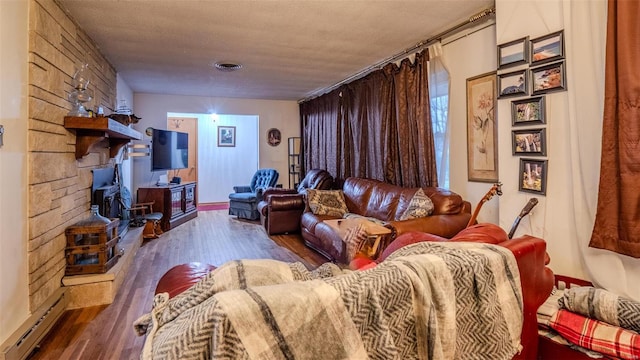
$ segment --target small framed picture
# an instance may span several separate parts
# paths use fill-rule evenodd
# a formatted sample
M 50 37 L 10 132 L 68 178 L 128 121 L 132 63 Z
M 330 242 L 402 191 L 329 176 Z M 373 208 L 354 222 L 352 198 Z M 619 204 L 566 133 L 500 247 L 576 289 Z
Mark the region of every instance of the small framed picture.
M 563 30 L 530 40 L 531 64 L 532 66 L 564 58 L 564 35 Z
M 514 96 L 520 96 L 527 95 L 528 84 L 527 77 L 527 69 L 522 70 L 503 74 L 498 74 L 498 84 L 499 98 Z
M 267 143 L 271 146 L 278 146 L 281 142 L 281 133 L 279 129 L 275 128 L 272 128 L 268 130 L 267 135 Z
M 236 126 L 218 126 L 218 147 L 236 147 Z
M 529 61 L 529 37 L 525 37 L 504 44 L 498 45 L 498 53 L 499 69 L 516 65 L 528 63 Z
M 565 64 L 565 60 L 562 61 L 530 69 L 532 82 L 532 95 L 536 95 L 546 93 L 558 91 L 563 91 L 567 90 L 566 85 Z
M 547 170 L 548 160 L 520 159 L 519 178 L 519 191 L 535 193 L 541 195 L 546 195 L 546 186 Z
M 545 115 L 545 96 L 539 96 L 530 98 L 512 101 L 511 104 L 512 126 L 517 126 L 524 125 L 543 124 L 546 122 Z
M 512 145 L 513 155 L 543 156 L 546 156 L 546 129 L 542 128 L 536 128 L 538 129 L 518 130 L 512 131 Z

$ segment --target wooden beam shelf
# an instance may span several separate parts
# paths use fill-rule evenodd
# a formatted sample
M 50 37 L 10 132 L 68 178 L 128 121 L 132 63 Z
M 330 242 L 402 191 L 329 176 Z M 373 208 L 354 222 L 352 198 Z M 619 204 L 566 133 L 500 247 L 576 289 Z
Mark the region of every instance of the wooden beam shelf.
M 85 117 L 64 117 L 64 128 L 76 131 L 76 147 L 75 158 L 79 159 L 88 154 L 91 146 L 104 139 L 108 139 L 109 145 L 110 157 L 112 158 L 116 156 L 121 148 L 132 140 L 139 140 L 143 138 L 141 133 L 110 118 L 106 117 L 97 117 L 93 118 Z

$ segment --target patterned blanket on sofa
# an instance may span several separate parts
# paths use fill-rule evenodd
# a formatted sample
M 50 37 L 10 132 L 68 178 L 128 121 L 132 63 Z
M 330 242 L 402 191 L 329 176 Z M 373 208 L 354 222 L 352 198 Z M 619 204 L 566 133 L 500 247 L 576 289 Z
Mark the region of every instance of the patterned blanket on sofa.
M 405 246 L 373 269 L 359 272 L 342 272 L 333 265 L 326 265 L 311 273 L 299 263 L 289 264 L 271 260 L 248 260 L 231 262 L 214 271 L 189 290 L 169 300 L 166 294 L 156 295 L 153 311 L 136 321 L 135 326 L 139 334 L 148 334 L 141 359 L 215 359 L 219 358 L 262 359 L 363 359 L 368 358 L 437 359 L 455 359 L 476 358 L 509 359 L 520 350 L 520 335 L 522 327 L 522 301 L 518 268 L 512 253 L 508 249 L 494 245 L 474 243 L 425 243 Z

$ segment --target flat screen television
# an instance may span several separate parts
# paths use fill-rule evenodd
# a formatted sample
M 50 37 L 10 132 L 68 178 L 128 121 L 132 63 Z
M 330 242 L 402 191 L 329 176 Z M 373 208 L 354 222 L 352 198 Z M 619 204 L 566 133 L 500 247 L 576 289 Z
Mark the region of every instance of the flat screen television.
M 153 129 L 152 138 L 152 146 L 151 157 L 152 171 L 173 170 L 188 168 L 188 134 L 180 132 L 158 129 Z

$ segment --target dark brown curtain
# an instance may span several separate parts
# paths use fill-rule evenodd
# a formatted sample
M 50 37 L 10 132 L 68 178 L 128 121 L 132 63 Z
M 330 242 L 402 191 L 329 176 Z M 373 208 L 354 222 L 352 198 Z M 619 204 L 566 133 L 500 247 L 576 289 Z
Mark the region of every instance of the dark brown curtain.
M 437 186 L 437 174 L 429 105 L 427 64 L 428 60 L 427 51 L 417 54 L 413 64 L 407 59 L 403 60 L 400 66 L 389 64 L 382 69 L 371 73 L 330 93 L 301 104 L 300 109 L 303 122 L 303 137 L 305 152 L 305 168 L 326 168 L 321 165 L 333 162 L 343 165 L 326 169 L 340 181 L 350 176 L 372 178 L 402 186 L 416 187 Z M 326 101 L 338 106 L 331 107 L 332 115 L 318 113 L 327 109 Z
M 438 186 L 437 169 L 430 109 L 428 86 L 428 51 L 417 54 L 413 65 L 406 59 L 402 61 L 400 68 L 394 71 L 394 103 L 396 127 L 395 134 L 397 145 L 397 155 L 392 157 L 398 160 L 394 174 L 395 178 L 389 180 L 393 183 L 411 187 L 422 186 Z M 391 72 L 393 70 L 387 67 L 383 70 Z
M 301 122 L 302 120 L 303 171 L 311 169 L 325 169 L 335 177 L 339 177 L 343 176 L 343 164 L 340 160 L 342 157 L 342 149 L 341 145 L 342 141 L 342 118 L 340 110 L 340 90 L 336 90 L 322 96 L 300 104 Z
M 638 258 L 640 257 L 640 70 L 640 48 L 638 40 L 640 36 L 640 24 L 637 20 L 637 16 L 640 12 L 640 2 L 609 0 L 608 5 L 608 19 L 605 79 L 605 98 L 600 179 L 596 219 L 590 243 L 591 247 L 599 248 Z

